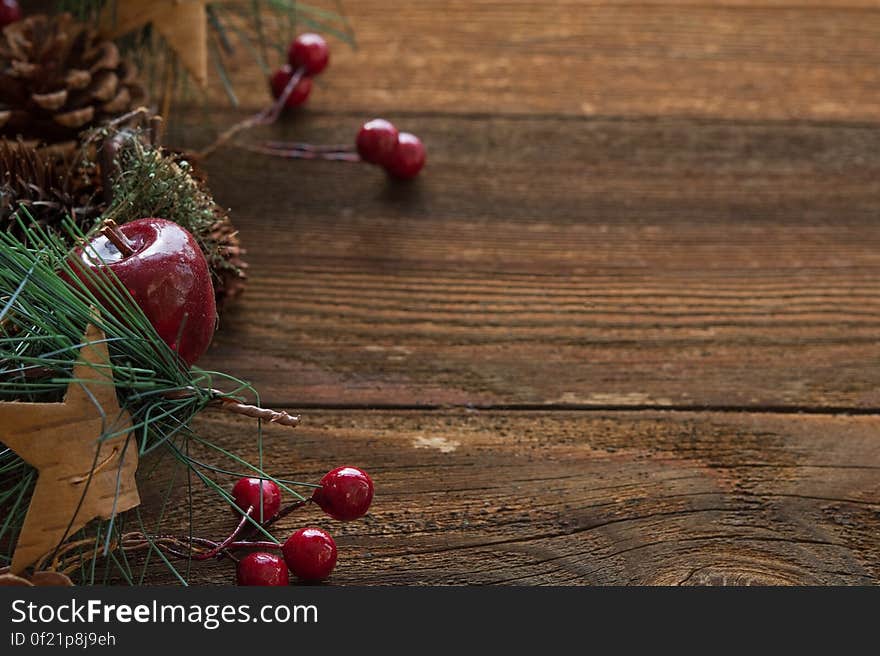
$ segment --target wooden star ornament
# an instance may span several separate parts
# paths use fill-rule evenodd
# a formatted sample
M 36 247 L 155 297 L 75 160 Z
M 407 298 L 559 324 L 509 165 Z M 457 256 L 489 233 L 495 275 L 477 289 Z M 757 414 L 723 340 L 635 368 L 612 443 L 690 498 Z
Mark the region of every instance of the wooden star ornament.
M 0 441 L 38 470 L 38 479 L 13 556 L 11 573 L 18 574 L 57 547 L 61 542 L 95 518 L 110 519 L 114 514 L 126 511 L 141 504 L 134 475 L 138 464 L 138 450 L 135 438 L 131 433 L 131 416 L 119 407 L 104 333 L 93 325 L 88 325 L 63 403 L 0 402 Z M 114 436 L 102 441 L 104 435 Z
M 207 0 L 121 0 L 108 3 L 102 11 L 100 21 L 104 34 L 111 38 L 116 38 L 150 24 L 164 39 L 186 69 L 201 86 L 207 82 L 208 58 L 207 27 Z

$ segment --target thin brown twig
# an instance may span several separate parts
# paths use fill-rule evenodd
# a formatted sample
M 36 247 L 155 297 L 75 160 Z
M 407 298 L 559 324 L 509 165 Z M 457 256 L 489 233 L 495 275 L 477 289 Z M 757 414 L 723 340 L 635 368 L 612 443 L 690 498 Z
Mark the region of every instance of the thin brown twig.
M 229 141 L 240 132 L 257 126 L 272 124 L 278 119 L 290 95 L 305 75 L 306 69 L 301 66 L 292 76 L 281 94 L 270 106 L 250 117 L 235 124 L 220 134 L 214 142 L 198 153 L 199 158 L 206 158 Z
M 237 148 L 261 154 L 289 159 L 342 161 L 357 163 L 362 161 L 360 157 L 356 152 L 313 149 L 312 150 L 295 148 L 279 148 L 263 145 L 241 144 L 234 144 Z
M 220 396 L 212 404 L 226 411 L 284 426 L 295 427 L 300 423 L 300 417 L 297 415 L 291 415 L 285 411 L 279 411 L 243 403 L 230 397 Z
M 284 426 L 295 427 L 300 424 L 300 416 L 292 415 L 287 412 L 265 408 L 245 403 L 220 390 L 214 389 L 204 389 L 203 392 L 208 392 L 214 399 L 208 404 L 226 411 Z M 181 399 L 190 397 L 196 392 L 195 388 L 188 388 L 165 394 L 166 399 Z

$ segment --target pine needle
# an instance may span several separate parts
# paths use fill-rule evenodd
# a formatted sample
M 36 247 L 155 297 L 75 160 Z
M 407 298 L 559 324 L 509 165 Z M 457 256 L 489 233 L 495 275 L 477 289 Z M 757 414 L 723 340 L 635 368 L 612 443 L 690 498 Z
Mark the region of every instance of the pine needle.
M 262 467 L 262 433 L 258 424 L 255 428 L 260 462 L 255 466 L 209 440 L 193 434 L 190 426 L 193 418 L 216 399 L 214 381 L 224 381 L 236 394 L 253 390 L 246 382 L 224 374 L 185 367 L 158 334 L 129 294 L 108 268 L 102 275 L 85 269 L 80 257 L 73 257 L 70 243 L 86 243 L 86 236 L 69 221 L 65 223 L 67 238 L 47 232 L 29 220 L 25 209 L 20 215 L 22 242 L 11 234 L 0 234 L 0 401 L 59 402 L 74 379 L 72 372 L 80 350 L 86 326 L 91 323 L 104 332 L 111 361 L 94 366 L 111 369 L 120 407 L 132 415 L 132 438 L 138 443 L 129 445 L 144 454 L 157 450 L 175 456 L 171 462 L 182 462 L 188 473 L 216 492 L 218 503 L 229 503 L 230 493 L 201 470 L 226 476 L 227 470 L 197 461 L 188 455 L 190 439 L 237 463 L 243 469 L 275 482 L 298 499 L 305 498 L 292 488 L 300 483 L 270 477 Z M 72 537 L 74 548 L 58 546 L 60 565 L 81 583 L 117 580 L 142 583 L 155 553 L 181 583 L 187 580 L 152 543 L 139 577 L 134 576 L 126 555 L 113 549 L 120 541 L 124 515 L 107 521 L 96 521 Z M 10 562 L 37 473 L 9 449 L 0 446 L 0 516 L 4 517 L 0 530 L 0 561 Z M 160 526 L 173 488 L 168 487 L 155 531 Z M 117 429 L 96 437 L 105 441 L 124 432 Z M 140 203 L 160 191 L 153 189 L 135 201 Z M 181 209 L 176 200 L 164 209 Z M 120 200 L 120 213 L 130 205 Z

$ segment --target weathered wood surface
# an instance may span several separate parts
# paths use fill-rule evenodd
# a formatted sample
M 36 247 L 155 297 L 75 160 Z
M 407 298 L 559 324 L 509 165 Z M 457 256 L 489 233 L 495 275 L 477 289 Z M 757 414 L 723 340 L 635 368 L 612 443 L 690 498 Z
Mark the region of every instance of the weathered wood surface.
M 415 186 L 389 186 L 379 171 L 347 164 L 274 161 L 239 151 L 222 153 L 210 166 L 216 197 L 232 208 L 253 258 L 250 287 L 240 306 L 227 313 L 208 362 L 253 380 L 272 404 L 556 404 L 586 406 L 880 408 L 880 229 L 880 131 L 871 127 L 711 123 L 683 121 L 572 121 L 553 119 L 479 119 L 408 117 L 401 122 L 421 132 L 432 150 L 429 168 Z M 293 138 L 344 139 L 357 125 L 347 117 L 310 115 L 273 131 Z M 266 184 L 268 194 L 252 194 Z
M 338 536 L 343 556 L 333 582 L 354 584 L 483 583 L 877 583 L 880 579 L 880 235 L 876 226 L 880 208 L 880 8 L 861 2 L 520 2 L 513 0 L 401 3 L 347 2 L 361 47 L 356 53 L 338 48 L 306 111 L 252 137 L 349 142 L 362 119 L 381 114 L 425 138 L 431 162 L 415 185 L 391 186 L 377 170 L 339 164 L 278 162 L 235 150 L 222 151 L 208 165 L 214 194 L 233 212 L 252 257 L 251 283 L 245 299 L 228 313 L 206 364 L 253 380 L 272 405 L 307 408 L 301 429 L 267 432 L 267 468 L 311 482 L 336 463 L 361 464 L 375 475 L 379 492 L 368 520 L 340 526 L 311 511 L 282 525 L 324 524 Z M 200 420 L 199 429 L 250 458 L 256 454 L 250 425 L 214 414 Z M 219 537 L 231 528 L 228 514 L 199 517 L 198 533 Z M 265 102 L 264 80 L 253 79 L 243 104 L 252 108 Z M 208 565 L 196 579 L 231 582 L 228 565 Z M 205 142 L 203 129 L 176 133 L 183 143 Z M 185 528 L 185 517 L 171 514 L 168 527 Z M 234 116 L 219 111 L 212 121 L 225 126 Z M 160 495 L 158 480 L 144 494 Z
M 543 3 L 530 0 L 361 0 L 344 4 L 360 47 L 355 53 L 336 47 L 331 66 L 313 99 L 313 107 L 366 114 L 395 112 L 502 113 L 583 116 L 649 116 L 666 115 L 761 119 L 874 120 L 880 112 L 880 7 L 870 0 L 794 0 L 674 1 L 564 0 Z M 253 106 L 265 91 L 265 81 L 251 78 L 250 94 L 242 86 L 242 103 Z
M 875 418 L 728 413 L 480 412 L 459 410 L 442 412 L 313 411 L 296 431 L 271 428 L 265 432 L 266 467 L 295 480 L 315 481 L 330 464 L 354 460 L 372 472 L 379 492 L 366 519 L 340 525 L 310 507 L 281 521 L 278 532 L 282 536 L 301 526 L 318 524 L 335 534 L 342 554 L 332 581 L 341 584 L 809 584 L 865 584 L 880 579 L 880 458 Z M 248 423 L 212 413 L 199 422 L 198 429 L 221 445 L 256 459 L 256 449 Z M 221 538 L 235 525 L 231 512 L 195 515 L 195 532 Z M 227 563 L 194 565 L 195 580 L 232 583 L 234 569 Z M 170 504 L 166 527 L 186 527 L 186 512 L 181 504 Z M 195 507 L 216 507 L 216 493 L 196 488 Z M 154 480 L 155 497 L 145 499 L 149 507 L 159 508 L 164 488 Z M 209 458 L 195 446 L 193 456 Z

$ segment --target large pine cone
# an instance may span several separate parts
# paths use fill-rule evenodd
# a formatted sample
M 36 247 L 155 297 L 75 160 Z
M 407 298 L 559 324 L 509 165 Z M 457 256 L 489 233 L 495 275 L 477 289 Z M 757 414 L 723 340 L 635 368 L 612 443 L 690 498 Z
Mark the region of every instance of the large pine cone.
M 103 210 L 100 194 L 100 181 L 97 177 L 97 171 L 81 161 L 76 148 L 48 147 L 38 147 L 34 144 L 0 139 L 0 230 L 18 233 L 18 223 L 14 217 L 22 206 L 37 223 L 51 230 L 55 230 L 66 217 L 70 217 L 85 231 L 91 226 Z
M 220 256 L 212 267 L 217 305 L 221 310 L 226 303 L 235 299 L 244 291 L 247 277 L 246 270 L 249 266 L 242 257 L 247 253 L 241 246 L 237 229 L 228 215 L 218 207 L 216 211 L 217 220 L 211 228 L 209 236 L 215 245 Z
M 211 198 L 203 173 L 185 162 L 186 153 L 164 153 L 152 145 L 135 149 L 131 140 L 137 133 L 109 131 L 106 138 L 113 142 L 119 138 L 120 157 L 116 162 L 124 167 L 127 174 L 120 190 L 130 192 L 124 196 L 128 201 L 116 206 L 115 218 L 122 223 L 154 214 L 176 220 L 192 231 L 203 250 L 212 272 L 217 303 L 220 308 L 241 294 L 245 286 L 247 265 L 236 228 L 227 213 Z M 107 183 L 109 179 L 118 176 L 118 171 L 103 172 L 106 161 L 101 155 L 107 144 L 106 139 L 79 147 L 64 145 L 45 147 L 0 138 L 0 229 L 22 237 L 16 215 L 22 206 L 37 223 L 49 231 L 64 235 L 61 223 L 70 216 L 83 232 L 88 232 L 108 209 Z
M 5 27 L 0 38 L 0 135 L 51 142 L 75 139 L 78 133 L 87 128 L 123 114 L 145 101 L 145 91 L 138 81 L 136 69 L 122 58 L 116 45 L 111 41 L 102 39 L 95 30 L 77 22 L 68 13 L 54 16 L 34 15 Z

